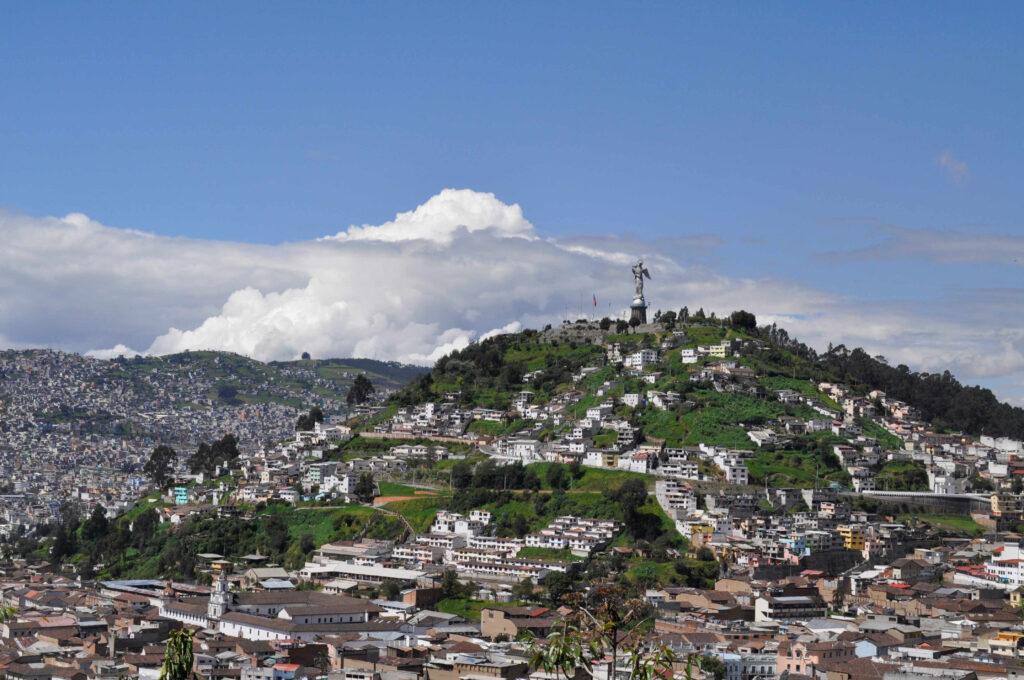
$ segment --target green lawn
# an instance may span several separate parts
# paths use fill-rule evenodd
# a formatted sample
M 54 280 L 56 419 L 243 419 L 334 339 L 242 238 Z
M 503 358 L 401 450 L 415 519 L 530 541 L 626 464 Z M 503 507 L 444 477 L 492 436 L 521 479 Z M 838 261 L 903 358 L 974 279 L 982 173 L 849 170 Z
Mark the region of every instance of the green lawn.
M 978 537 L 982 536 L 986 531 L 985 527 L 977 523 L 970 516 L 953 516 L 929 514 L 902 514 L 897 516 L 897 521 L 906 523 L 911 522 L 921 522 L 929 525 L 936 530 L 943 531 L 963 536 Z
M 880 490 L 895 490 L 928 491 L 928 486 L 927 472 L 923 464 L 912 461 L 891 461 L 884 464 L 879 471 L 876 484 Z
M 397 512 L 407 519 L 418 533 L 425 533 L 432 523 L 437 511 L 447 506 L 448 497 L 434 496 L 426 496 L 418 499 L 392 502 L 382 506 L 386 509 Z
M 352 538 L 360 532 L 374 513 L 372 508 L 356 505 L 348 505 L 335 508 L 300 510 L 294 509 L 282 513 L 289 530 L 292 541 L 307 533 L 311 534 L 317 545 L 338 540 Z
M 378 485 L 381 496 L 409 496 L 416 495 L 418 489 L 414 487 L 402 484 L 385 481 L 379 481 Z
M 481 612 L 483 608 L 494 607 L 502 607 L 519 605 L 524 604 L 519 602 L 511 603 L 507 603 L 479 600 L 474 600 L 466 598 L 445 598 L 436 604 L 436 610 L 442 612 L 454 614 L 462 616 L 471 621 L 479 621 L 481 617 Z
M 602 492 L 607 489 L 612 489 L 616 488 L 629 479 L 638 479 L 644 482 L 648 488 L 653 488 L 655 480 L 652 476 L 623 470 L 602 469 L 582 466 L 583 475 L 580 479 L 572 481 L 570 491 Z M 527 468 L 536 470 L 544 489 L 550 488 L 546 479 L 547 470 L 553 465 L 562 465 L 559 463 L 531 463 Z M 570 466 L 565 466 L 567 475 Z
M 753 457 L 745 461 L 749 471 L 751 484 L 761 485 L 767 474 L 769 478 L 769 485 L 777 487 L 808 487 L 814 484 L 816 471 L 819 483 L 834 481 L 844 485 L 849 485 L 849 474 L 838 466 L 835 456 L 831 454 L 822 454 L 815 451 L 799 451 L 781 450 L 773 451 L 757 450 Z
M 568 562 L 583 561 L 587 558 L 572 554 L 571 550 L 565 549 L 561 550 L 557 549 L 533 547 L 522 547 L 517 555 L 522 558 L 552 561 L 563 561 Z
M 888 449 L 893 449 L 900 450 L 905 448 L 905 442 L 900 438 L 890 433 L 883 427 L 872 419 L 864 419 L 861 423 L 864 435 L 875 438 L 880 445 Z

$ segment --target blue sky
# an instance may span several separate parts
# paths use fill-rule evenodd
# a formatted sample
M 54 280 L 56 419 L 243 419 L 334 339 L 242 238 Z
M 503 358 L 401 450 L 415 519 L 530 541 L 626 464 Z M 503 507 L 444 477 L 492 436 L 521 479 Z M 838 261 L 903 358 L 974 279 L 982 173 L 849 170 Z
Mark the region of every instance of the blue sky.
M 983 243 L 1011 239 L 1005 252 L 1017 252 L 1022 204 L 1024 90 L 1023 7 L 1015 4 L 893 3 L 272 3 L 22 3 L 6 7 L 0 33 L 0 205 L 11 214 L 41 218 L 80 212 L 105 225 L 167 236 L 263 245 L 306 241 L 362 224 L 380 225 L 450 186 L 492 193 L 504 204 L 518 204 L 542 239 L 613 234 L 645 241 L 713 234 L 716 245 L 674 255 L 724 275 L 787 283 L 829 292 L 840 300 L 943 307 L 980 295 L 1012 298 L 1007 311 L 1020 304 L 1020 263 L 996 256 Z M 965 255 L 978 233 L 982 245 Z

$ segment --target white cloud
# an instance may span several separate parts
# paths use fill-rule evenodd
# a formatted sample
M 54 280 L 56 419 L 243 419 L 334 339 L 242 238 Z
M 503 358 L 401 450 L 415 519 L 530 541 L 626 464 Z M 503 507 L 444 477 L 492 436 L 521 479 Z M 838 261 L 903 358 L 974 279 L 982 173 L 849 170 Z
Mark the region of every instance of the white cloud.
M 95 349 L 86 351 L 85 354 L 93 358 L 106 360 L 113 359 L 120 357 L 131 358 L 143 354 L 123 344 L 118 344 L 113 347 L 105 349 Z
M 1022 313 L 1002 314 L 1003 327 L 995 334 L 991 320 L 998 310 L 1024 311 L 1022 291 L 979 291 L 968 297 L 935 302 L 933 312 L 922 306 L 842 297 L 782 280 L 729 278 L 703 264 L 723 244 L 714 237 L 698 236 L 648 241 L 636 237 L 582 236 L 555 240 L 539 238 L 519 207 L 506 205 L 491 194 L 447 189 L 417 208 L 379 226 L 353 227 L 333 238 L 271 246 L 165 237 L 105 226 L 79 214 L 60 219 L 0 214 L 0 346 L 50 346 L 79 351 L 92 348 L 95 356 L 129 355 L 134 347 L 155 355 L 190 349 L 223 349 L 265 360 L 296 358 L 305 350 L 318 357 L 361 356 L 426 364 L 481 337 L 560 321 L 593 311 L 592 296 L 598 296 L 597 316 L 624 314 L 634 292 L 629 263 L 642 256 L 654 276 L 646 288 L 651 309 L 705 308 L 723 314 L 742 308 L 755 312 L 762 323 L 776 321 L 805 342 L 822 349 L 829 341 L 867 349 L 919 369 L 938 370 L 948 367 L 967 381 L 1004 375 L 1000 393 L 1024 394 L 1024 326 Z
M 445 189 L 414 210 L 398 214 L 395 219 L 378 226 L 369 225 L 351 226 L 348 230 L 326 238 L 343 241 L 366 240 L 391 242 L 413 240 L 423 240 L 449 245 L 459 229 L 470 231 L 492 230 L 496 236 L 504 237 L 535 238 L 534 226 L 523 217 L 519 204 L 507 205 L 496 199 L 493 193 L 485 193 L 468 190 Z
M 944 150 L 937 160 L 938 165 L 946 172 L 950 179 L 959 184 L 965 180 L 969 174 L 969 169 L 966 163 L 956 158 L 950 150 Z
M 1016 266 L 1024 265 L 1024 237 L 1015 234 L 997 233 L 991 230 L 978 228 L 972 230 L 956 229 L 934 229 L 928 228 L 914 229 L 890 225 L 874 224 L 873 231 L 885 237 L 879 242 L 866 247 L 845 251 L 826 254 L 835 261 L 854 260 L 911 258 L 942 264 L 961 264 L 992 263 Z

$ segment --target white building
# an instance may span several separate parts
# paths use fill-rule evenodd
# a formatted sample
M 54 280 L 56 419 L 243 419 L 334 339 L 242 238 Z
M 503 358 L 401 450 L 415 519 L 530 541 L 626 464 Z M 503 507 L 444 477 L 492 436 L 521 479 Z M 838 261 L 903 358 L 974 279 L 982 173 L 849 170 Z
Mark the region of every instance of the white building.
M 1013 586 L 1019 586 L 1024 585 L 1024 552 L 1018 544 L 1005 543 L 1001 547 L 994 550 L 991 558 L 987 565 L 987 571 L 993 575 L 999 582 Z
M 652 349 L 642 349 L 625 357 L 623 364 L 626 368 L 631 368 L 641 370 L 652 364 L 657 363 L 658 359 L 658 352 Z

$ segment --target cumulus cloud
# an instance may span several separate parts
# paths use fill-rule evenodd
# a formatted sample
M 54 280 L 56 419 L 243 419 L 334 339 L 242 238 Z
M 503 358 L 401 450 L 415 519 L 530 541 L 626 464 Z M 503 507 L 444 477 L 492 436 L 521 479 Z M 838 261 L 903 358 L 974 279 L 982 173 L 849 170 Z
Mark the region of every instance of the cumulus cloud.
M 320 240 L 271 246 L 165 237 L 103 225 L 82 215 L 46 219 L 0 213 L 0 344 L 7 346 L 51 346 L 109 357 L 134 353 L 166 354 L 189 349 L 225 349 L 263 360 L 296 358 L 305 350 L 317 357 L 358 356 L 426 364 L 477 339 L 585 315 L 617 317 L 627 313 L 634 287 L 628 264 L 641 256 L 654 276 L 646 288 L 651 309 L 703 308 L 723 313 L 742 308 L 755 312 L 762 323 L 775 321 L 819 349 L 830 341 L 856 345 L 919 369 L 934 370 L 950 367 L 966 379 L 1016 375 L 1024 394 L 1024 325 L 1007 321 L 996 335 L 991 330 L 994 310 L 1024 309 L 1021 291 L 979 291 L 936 307 L 936 313 L 899 301 L 867 301 L 826 292 L 785 280 L 728 277 L 709 264 L 722 244 L 714 235 L 652 240 L 626 235 L 552 239 L 539 237 L 519 206 L 505 204 L 492 194 L 447 189 L 415 209 L 382 224 L 355 226 Z
M 950 150 L 944 150 L 937 160 L 938 165 L 943 169 L 952 181 L 959 184 L 966 180 L 969 174 L 969 169 L 966 163 L 956 158 Z
M 143 354 L 123 344 L 118 344 L 111 348 L 88 350 L 85 354 L 94 358 L 108 360 L 120 357 L 132 358 Z
M 424 240 L 448 245 L 460 229 L 471 232 L 490 229 L 498 237 L 516 237 L 529 239 L 535 237 L 533 225 L 523 217 L 519 204 L 507 205 L 496 199 L 494 194 L 467 190 L 445 189 L 414 210 L 398 214 L 395 219 L 377 226 L 370 225 L 352 226 L 346 231 L 326 238 L 343 241 L 364 240 L 392 242 L 414 240 Z

